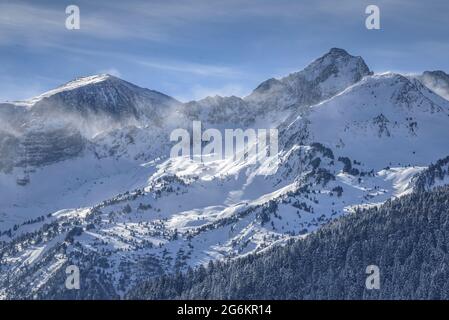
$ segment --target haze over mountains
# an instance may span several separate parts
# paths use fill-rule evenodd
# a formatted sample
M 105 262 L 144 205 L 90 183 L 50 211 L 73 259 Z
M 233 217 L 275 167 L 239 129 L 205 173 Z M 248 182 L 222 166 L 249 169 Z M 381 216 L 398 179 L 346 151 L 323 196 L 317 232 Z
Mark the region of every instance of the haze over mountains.
M 31 100 L 0 104 L 0 298 L 120 298 L 141 281 L 167 273 L 186 270 L 212 260 L 237 257 L 258 252 L 293 238 L 302 238 L 334 219 L 359 207 L 371 207 L 412 192 L 416 187 L 417 178 L 429 165 L 449 155 L 449 102 L 445 93 L 449 87 L 449 76 L 442 71 L 425 72 L 420 76 L 409 76 L 391 73 L 375 75 L 360 57 L 352 56 L 342 49 L 333 48 L 304 69 L 280 79 L 270 79 L 262 83 L 247 97 L 210 97 L 197 101 L 182 103 L 162 93 L 141 88 L 111 75 L 98 75 L 77 79 Z M 201 163 L 182 157 L 170 158 L 170 132 L 177 128 L 190 129 L 194 120 L 200 120 L 205 128 L 279 128 L 279 154 L 256 164 L 244 159 L 230 159 Z M 68 292 L 65 287 L 65 267 L 73 264 L 80 267 L 83 290 Z M 445 184 L 449 181 L 446 168 L 428 186 Z

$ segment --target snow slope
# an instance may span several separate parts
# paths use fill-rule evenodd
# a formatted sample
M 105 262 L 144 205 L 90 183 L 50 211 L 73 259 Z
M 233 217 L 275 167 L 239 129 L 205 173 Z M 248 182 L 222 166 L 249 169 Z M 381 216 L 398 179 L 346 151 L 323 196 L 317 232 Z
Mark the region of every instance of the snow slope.
M 413 164 L 426 165 L 433 159 L 438 159 L 446 156 L 449 149 L 447 124 L 449 117 L 449 104 L 430 92 L 425 96 L 416 85 L 401 75 L 390 73 L 365 77 L 364 79 L 331 98 L 311 107 L 306 116 L 300 116 L 288 125 L 285 136 L 289 136 L 289 132 L 295 133 L 300 132 L 307 136 L 307 140 L 320 142 L 334 150 L 341 156 L 349 155 L 353 158 L 372 168 L 380 169 L 384 166 L 392 166 Z

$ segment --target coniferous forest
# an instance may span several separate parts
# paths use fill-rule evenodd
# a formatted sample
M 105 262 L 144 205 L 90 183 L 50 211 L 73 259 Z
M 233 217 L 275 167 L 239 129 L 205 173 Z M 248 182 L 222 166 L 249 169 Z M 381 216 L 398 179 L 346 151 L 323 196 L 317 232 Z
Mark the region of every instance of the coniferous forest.
M 131 291 L 128 298 L 137 299 L 449 299 L 449 187 L 445 186 L 431 191 L 417 192 L 396 200 L 388 201 L 383 206 L 360 210 L 340 218 L 302 240 L 290 240 L 285 246 L 277 246 L 263 253 L 225 262 L 210 262 L 208 266 L 147 282 Z M 379 267 L 380 289 L 366 289 L 365 282 L 368 276 L 365 269 L 371 264 Z

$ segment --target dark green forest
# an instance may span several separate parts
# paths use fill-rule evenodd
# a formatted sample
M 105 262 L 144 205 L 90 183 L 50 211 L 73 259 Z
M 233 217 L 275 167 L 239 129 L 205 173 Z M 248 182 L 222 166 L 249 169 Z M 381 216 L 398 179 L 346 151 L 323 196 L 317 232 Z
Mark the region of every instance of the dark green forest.
M 445 186 L 431 191 L 420 191 L 395 200 L 391 200 L 379 207 L 360 210 L 335 220 L 304 239 L 290 241 L 284 245 L 276 246 L 265 252 L 230 261 L 210 262 L 208 266 L 173 275 L 169 275 L 143 283 L 129 293 L 128 299 L 449 299 L 449 187 Z M 380 272 L 380 289 L 367 290 L 365 283 L 367 276 L 366 269 L 367 265 L 378 265 Z

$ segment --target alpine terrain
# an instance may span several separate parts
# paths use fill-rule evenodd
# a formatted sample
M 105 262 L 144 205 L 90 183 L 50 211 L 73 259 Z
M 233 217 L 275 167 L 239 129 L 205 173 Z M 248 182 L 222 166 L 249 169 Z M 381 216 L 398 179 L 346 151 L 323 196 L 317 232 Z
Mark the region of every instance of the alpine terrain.
M 183 103 L 160 92 L 142 88 L 116 77 L 105 74 L 79 78 L 32 99 L 0 104 L 0 299 L 119 299 L 129 297 L 143 297 L 244 298 L 243 289 L 233 296 L 221 281 L 215 293 L 201 294 L 207 279 L 174 292 L 149 295 L 146 289 L 160 286 L 158 279 L 183 274 L 214 261 L 225 270 L 245 261 L 254 261 L 257 269 L 270 254 L 275 262 L 288 254 L 275 251 L 296 241 L 294 259 L 315 254 L 313 261 L 302 269 L 303 277 L 317 265 L 316 261 L 337 255 L 328 253 L 333 243 L 366 239 L 374 242 L 373 229 L 377 225 L 383 236 L 394 234 L 390 229 L 396 226 L 402 235 L 406 234 L 403 224 L 411 213 L 392 221 L 384 211 L 413 207 L 413 201 L 422 205 L 447 198 L 448 189 L 433 189 L 449 184 L 449 75 L 441 71 L 427 71 L 420 75 L 403 75 L 395 73 L 373 73 L 361 57 L 351 55 L 342 49 L 334 48 L 300 71 L 281 78 L 265 80 L 247 97 L 214 97 Z M 170 157 L 170 150 L 177 143 L 169 140 L 173 130 L 181 128 L 191 131 L 193 121 L 200 121 L 204 129 L 278 129 L 278 150 L 257 162 L 245 157 L 200 162 L 185 156 Z M 261 291 L 250 297 L 293 297 L 364 298 L 363 293 L 311 292 L 312 284 L 303 279 L 307 286 L 304 292 L 293 295 Z M 80 290 L 66 289 L 66 267 L 76 265 L 80 271 Z M 441 238 L 447 250 L 447 219 L 432 211 L 428 219 L 442 219 L 446 236 Z M 406 296 L 433 297 L 430 292 L 414 295 L 411 287 Z M 331 278 L 329 268 L 319 282 Z M 425 214 L 421 206 L 414 215 Z M 341 271 L 352 275 L 349 267 Z M 394 246 L 397 242 L 391 241 L 384 244 Z M 268 263 L 267 270 L 277 270 Z M 384 297 L 398 297 L 393 292 Z M 391 281 L 391 291 L 397 282 Z

